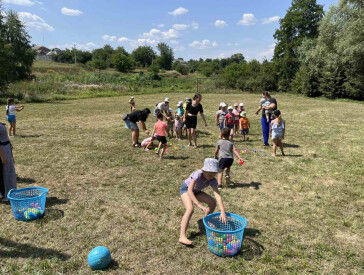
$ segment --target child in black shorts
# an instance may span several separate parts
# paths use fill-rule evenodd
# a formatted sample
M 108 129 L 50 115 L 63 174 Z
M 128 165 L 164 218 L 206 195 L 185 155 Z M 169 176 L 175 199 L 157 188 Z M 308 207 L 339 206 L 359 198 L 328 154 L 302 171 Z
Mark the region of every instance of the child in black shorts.
M 226 128 L 222 128 L 222 139 L 217 142 L 215 152 L 215 158 L 219 157 L 219 164 L 220 172 L 218 175 L 218 188 L 222 188 L 222 180 L 224 169 L 226 173 L 225 180 L 226 178 L 226 184 L 229 185 L 230 183 L 230 168 L 232 165 L 234 160 L 233 158 L 233 154 L 234 152 L 239 159 L 239 161 L 242 161 L 239 152 L 235 147 L 233 142 L 229 139 L 230 133 L 230 129 Z

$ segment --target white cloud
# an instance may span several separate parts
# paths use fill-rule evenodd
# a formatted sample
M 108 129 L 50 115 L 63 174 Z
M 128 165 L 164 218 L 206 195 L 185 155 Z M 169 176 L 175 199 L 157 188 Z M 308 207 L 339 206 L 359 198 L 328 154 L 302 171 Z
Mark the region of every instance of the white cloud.
M 54 31 L 54 28 L 48 24 L 40 17 L 34 14 L 32 14 L 28 12 L 19 12 L 18 15 L 20 20 L 29 28 L 34 30 L 43 31 Z
M 96 48 L 99 48 L 99 46 L 92 42 L 87 42 L 89 43 L 72 43 L 66 44 L 65 43 L 64 48 L 72 49 L 75 46 L 77 49 L 85 51 L 91 51 Z
M 190 25 L 184 24 L 175 24 L 173 25 L 172 25 L 174 29 L 179 30 L 185 30 L 190 27 L 188 26 Z
M 83 12 L 79 10 L 70 9 L 65 7 L 61 9 L 62 14 L 69 16 L 78 16 L 83 14 Z
M 7 3 L 16 5 L 27 6 L 31 6 L 35 4 L 35 2 L 28 0 L 3 0 L 4 3 Z
M 247 26 L 255 25 L 257 22 L 258 21 L 254 15 L 255 14 L 249 13 L 245 14 L 243 14 L 242 19 L 236 24 Z
M 120 37 L 117 41 L 121 43 L 129 41 L 129 39 L 125 37 Z
M 228 24 L 223 20 L 216 20 L 214 24 L 217 28 L 223 28 L 227 27 Z
M 238 46 L 238 43 L 237 42 L 233 43 L 230 42 L 226 44 L 229 46 Z
M 116 36 L 104 35 L 102 38 L 103 40 L 112 42 L 115 41 L 116 41 L 117 37 Z
M 192 20 L 191 27 L 195 30 L 197 30 L 199 28 L 199 24 L 193 21 Z
M 162 31 L 158 29 L 152 29 L 148 32 L 143 34 L 142 36 L 147 38 L 162 39 L 162 38 L 168 40 L 168 39 L 177 38 L 179 34 L 177 30 L 173 29 L 169 29 L 168 31 Z
M 200 42 L 196 40 L 189 44 L 189 48 L 190 47 L 202 50 L 202 49 L 215 48 L 218 46 L 217 42 L 215 41 L 211 42 L 210 40 L 206 39 Z
M 154 46 L 158 44 L 159 42 L 159 41 L 152 39 L 148 39 L 143 38 L 139 39 L 136 41 L 137 45 L 146 45 L 148 44 Z
M 280 17 L 278 16 L 272 16 L 274 17 L 266 18 L 262 19 L 262 24 L 267 24 L 279 21 Z
M 177 45 L 180 43 L 176 40 L 170 40 L 169 43 L 173 45 Z
M 171 12 L 167 12 L 171 15 L 176 16 L 186 14 L 188 11 L 189 10 L 182 7 L 180 7 Z
M 157 26 L 161 28 L 165 27 L 165 24 L 161 24 L 157 25 Z

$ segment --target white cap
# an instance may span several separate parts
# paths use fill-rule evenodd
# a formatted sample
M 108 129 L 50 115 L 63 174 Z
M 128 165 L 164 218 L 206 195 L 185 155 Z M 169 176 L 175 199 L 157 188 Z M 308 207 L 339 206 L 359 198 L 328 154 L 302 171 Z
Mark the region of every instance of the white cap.
M 228 109 L 229 111 L 230 109 L 233 110 L 234 109 L 233 106 L 229 106 Z
M 183 101 L 179 101 L 177 105 L 177 107 L 181 105 L 183 105 Z
M 221 106 L 225 103 L 224 102 L 220 102 L 219 107 L 223 107 Z
M 226 103 L 222 102 L 220 107 L 227 107 Z
M 239 106 L 244 107 L 244 103 L 240 103 Z
M 169 102 L 169 98 L 167 98 L 169 97 L 165 98 L 164 102 Z
M 169 108 L 168 111 L 171 112 L 173 111 L 172 108 Z

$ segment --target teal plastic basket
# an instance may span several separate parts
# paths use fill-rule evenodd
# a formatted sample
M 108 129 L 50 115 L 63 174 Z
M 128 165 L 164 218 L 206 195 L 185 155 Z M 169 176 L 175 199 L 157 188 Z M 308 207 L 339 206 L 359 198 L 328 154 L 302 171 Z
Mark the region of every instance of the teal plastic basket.
M 217 213 L 213 213 L 203 218 L 203 221 L 206 231 L 208 246 L 210 251 L 215 254 L 223 257 L 236 255 L 240 250 L 242 245 L 244 230 L 247 224 L 247 219 L 231 213 L 226 213 L 227 223 L 225 224 L 220 221 L 220 214 L 218 211 Z
M 30 188 L 14 189 L 10 190 L 7 196 L 10 202 L 12 208 L 13 214 L 16 220 L 27 221 L 36 219 L 44 215 L 45 210 L 46 198 L 48 191 L 48 189 L 41 187 L 28 187 Z

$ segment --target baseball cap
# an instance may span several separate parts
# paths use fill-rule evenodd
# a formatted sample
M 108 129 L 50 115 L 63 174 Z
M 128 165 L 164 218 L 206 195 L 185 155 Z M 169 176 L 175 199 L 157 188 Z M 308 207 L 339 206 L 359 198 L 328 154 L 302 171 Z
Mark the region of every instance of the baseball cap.
M 169 97 L 165 98 L 164 102 L 169 102 L 169 98 L 167 98 Z
M 238 103 L 234 103 L 234 106 L 238 106 Z
M 235 109 L 231 106 L 230 107 L 229 105 L 228 110 L 232 109 L 231 110 Z
M 239 106 L 244 107 L 244 103 L 240 103 Z

